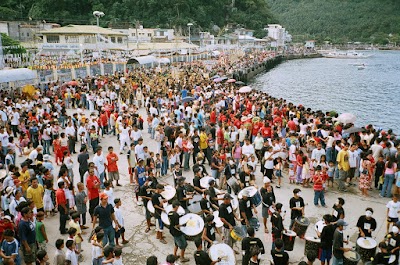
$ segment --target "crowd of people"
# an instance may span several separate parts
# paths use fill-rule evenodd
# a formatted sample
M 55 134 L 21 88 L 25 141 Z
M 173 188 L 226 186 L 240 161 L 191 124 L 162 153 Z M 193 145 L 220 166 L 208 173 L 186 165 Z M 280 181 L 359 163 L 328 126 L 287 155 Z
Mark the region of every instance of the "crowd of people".
M 181 229 L 179 207 L 188 212 L 188 202 L 196 194 L 202 195 L 201 214 L 205 224 L 204 231 L 194 240 L 197 250 L 193 256 L 196 264 L 215 264 L 206 251 L 213 245 L 216 233 L 221 235 L 227 245 L 233 248 L 235 244 L 230 232 L 238 225 L 249 236 L 242 240 L 242 264 L 260 264 L 259 256 L 267 250 L 250 225 L 250 218 L 257 216 L 257 208 L 251 199 L 252 195 L 242 190 L 252 186 L 257 188 L 256 181 L 262 176 L 263 187 L 259 190 L 262 200 L 263 231 L 273 235 L 272 256 L 276 265 L 287 264 L 289 260 L 282 237 L 285 230 L 281 215 L 283 198 L 276 196 L 271 182 L 276 182 L 275 190 L 286 184 L 295 186 L 290 203 L 292 228 L 297 218 L 303 217 L 306 205 L 301 196 L 301 190 L 313 189 L 315 207 L 327 207 L 323 193 L 332 188 L 344 193 L 356 185 L 362 196 L 368 197 L 371 190 L 378 189 L 382 197 L 394 198 L 387 204 L 388 234 L 399 244 L 394 247 L 392 243 L 379 245 L 383 252 L 390 251 L 398 257 L 400 242 L 396 225 L 400 205 L 396 198 L 399 187 L 400 149 L 398 137 L 391 131 L 379 131 L 367 124 L 360 132 L 347 133 L 353 124 L 344 124 L 334 116 L 272 97 L 266 93 L 258 91 L 238 93 L 240 86 L 224 74 L 233 72 L 245 65 L 263 61 L 272 56 L 265 51 L 252 54 L 246 54 L 232 62 L 228 57 L 211 65 L 199 62 L 146 69 L 142 68 L 109 76 L 98 76 L 64 84 L 51 83 L 33 97 L 12 97 L 10 91 L 1 93 L 0 120 L 1 159 L 3 169 L 1 207 L 3 215 L 0 228 L 2 239 L 0 255 L 4 264 L 48 264 L 47 245 L 54 244 L 57 250 L 53 264 L 79 264 L 82 260 L 83 236 L 90 227 L 91 260 L 86 264 L 122 264 L 122 246 L 130 242 L 125 238 L 124 215 L 120 208 L 123 200 L 114 196 L 114 190 L 120 186 L 119 159 L 125 155 L 128 162 L 129 178 L 138 205 L 144 207 L 148 234 L 156 226 L 156 239 L 165 244 L 175 244 L 173 253 L 166 258 L 166 264 L 173 264 L 178 258 L 182 263 L 191 260 L 184 254 L 188 243 Z M 344 200 L 340 197 L 331 214 L 323 217 L 327 225 L 321 233 L 322 251 L 321 262 L 329 262 L 332 252 L 334 264 L 341 264 L 345 250 L 340 231 L 347 225 L 343 208 Z M 176 195 L 168 215 L 169 229 L 175 243 L 166 241 L 161 215 L 167 202 L 161 195 L 166 188 L 162 181 L 172 176 Z M 60 237 L 55 243 L 46 232 L 46 219 L 58 214 Z M 365 223 L 371 223 L 373 209 L 367 209 L 366 214 L 360 222 L 360 236 L 370 235 L 377 225 L 365 229 Z M 100 145 L 106 135 L 119 145 L 118 150 Z M 221 231 L 216 228 L 212 213 L 218 209 L 223 226 Z M 233 209 L 232 201 L 242 191 L 237 209 Z M 155 145 L 154 149 L 142 139 L 148 134 Z M 157 264 L 157 258 L 152 256 L 147 260 L 147 264 Z M 186 177 L 191 169 L 194 173 L 193 184 Z M 79 176 L 74 175 L 74 164 L 79 164 Z M 154 206 L 154 213 L 147 207 L 150 200 Z M 206 185 L 200 183 L 203 178 L 209 178 Z M 218 75 L 219 81 L 210 77 Z

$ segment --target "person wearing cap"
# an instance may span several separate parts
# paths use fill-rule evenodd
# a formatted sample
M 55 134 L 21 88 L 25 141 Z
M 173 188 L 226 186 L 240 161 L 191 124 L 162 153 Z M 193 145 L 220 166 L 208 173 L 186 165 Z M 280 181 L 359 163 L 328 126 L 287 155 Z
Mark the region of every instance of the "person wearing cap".
M 256 215 L 258 214 L 256 207 L 253 203 L 250 198 L 250 194 L 248 190 L 244 190 L 242 193 L 242 199 L 239 200 L 239 209 L 240 215 L 242 219 L 241 223 L 244 228 L 244 230 L 250 226 L 249 220 L 253 217 L 253 210 Z
M 323 228 L 321 234 L 317 228 L 316 232 L 318 236 L 321 240 L 320 252 L 319 258 L 321 262 L 321 265 L 325 265 L 325 261 L 328 265 L 332 256 L 333 236 L 336 228 L 335 225 L 331 224 L 332 216 L 329 214 L 324 214 L 323 218 L 325 225 Z
M 388 250 L 388 252 L 396 256 L 396 262 L 393 264 L 398 264 L 397 262 L 399 258 L 400 244 L 400 240 L 399 229 L 397 225 L 395 226 L 393 226 L 391 232 L 385 236 L 387 244 Z
M 108 197 L 106 193 L 101 193 L 99 197 L 100 197 L 100 204 L 94 209 L 93 218 L 93 231 L 96 225 L 97 219 L 99 220 L 99 226 L 104 230 L 103 246 L 106 246 L 108 244 L 113 247 L 115 247 L 115 231 L 117 230 L 121 227 L 114 213 L 114 209 L 112 205 L 108 203 Z M 115 230 L 114 231 L 113 221 L 115 225 Z
M 358 237 L 372 237 L 372 231 L 375 231 L 377 224 L 375 218 L 372 217 L 373 213 L 373 209 L 369 207 L 365 209 L 365 215 L 360 216 L 357 222 L 357 227 L 359 232 Z
M 163 207 L 164 203 L 168 202 L 162 198 L 161 192 L 164 190 L 164 186 L 160 184 L 158 184 L 155 191 L 151 197 L 151 199 L 153 206 L 155 210 L 154 216 L 157 221 L 156 223 L 156 227 L 157 231 L 156 238 L 160 240 L 161 243 L 166 244 L 167 244 L 167 242 L 164 238 L 163 233 L 163 229 L 164 225 L 161 218 L 161 212 L 166 210 Z
M 220 256 L 216 261 L 212 261 L 212 260 L 207 252 L 202 249 L 202 242 L 201 238 L 196 238 L 194 242 L 197 249 L 196 250 L 194 254 L 195 264 L 198 265 L 214 265 L 222 260 Z
M 230 235 L 230 231 L 236 226 L 236 222 L 235 219 L 239 221 L 241 221 L 241 219 L 236 215 L 235 211 L 234 211 L 231 203 L 232 197 L 230 194 L 225 194 L 223 198 L 224 202 L 220 205 L 219 210 L 219 216 L 224 225 L 224 243 L 225 243 L 231 247 L 232 247 L 234 242 L 233 241 L 231 236 Z
M 297 188 L 296 187 L 293 191 L 294 196 L 290 199 L 289 203 L 291 211 L 291 222 L 289 228 L 290 229 L 292 229 L 296 219 L 300 217 L 304 216 L 305 204 L 303 199 L 301 196 L 301 190 Z
M 344 247 L 344 243 L 348 244 L 348 240 L 344 240 L 343 232 L 344 228 L 348 225 L 343 219 L 339 219 L 336 223 L 337 227 L 334 233 L 333 240 L 333 260 L 332 265 L 339 265 L 343 264 L 344 252 L 347 252 L 351 250 L 351 248 L 346 248 Z
M 185 226 L 187 225 L 185 224 L 181 225 L 179 221 L 180 217 L 180 216 L 177 212 L 180 205 L 180 203 L 175 201 L 172 205 L 173 209 L 168 214 L 168 218 L 170 222 L 170 225 L 169 230 L 174 239 L 175 246 L 174 249 L 174 255 L 177 256 L 177 252 L 178 248 L 181 250 L 180 257 L 180 261 L 183 262 L 187 262 L 191 260 L 189 259 L 184 256 L 187 245 L 186 239 L 184 234 L 180 229 L 180 227 Z
M 270 180 L 268 177 L 264 177 L 263 180 L 264 185 L 260 190 L 260 194 L 262 198 L 262 214 L 264 227 L 265 233 L 269 232 L 267 223 L 268 217 L 270 214 L 269 209 L 270 207 L 275 205 L 276 199 L 272 185 Z
M 255 231 L 253 227 L 248 227 L 247 230 L 248 237 L 246 237 L 242 240 L 242 244 L 241 248 L 243 257 L 242 258 L 242 265 L 248 265 L 251 257 L 251 249 L 255 246 L 257 246 L 260 250 L 260 254 L 265 254 L 265 251 L 264 246 L 262 242 L 259 238 L 255 237 Z

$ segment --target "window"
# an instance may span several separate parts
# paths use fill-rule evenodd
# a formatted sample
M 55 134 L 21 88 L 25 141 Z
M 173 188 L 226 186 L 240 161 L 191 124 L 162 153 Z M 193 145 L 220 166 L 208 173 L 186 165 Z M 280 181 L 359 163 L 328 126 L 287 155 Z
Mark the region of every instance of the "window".
M 72 35 L 68 36 L 65 36 L 66 43 L 79 43 L 79 36 L 77 35 Z
M 134 33 L 132 33 L 133 38 L 136 34 Z
M 111 37 L 111 42 L 114 43 L 115 43 L 115 37 Z
M 96 42 L 96 38 L 95 37 L 90 35 L 86 35 L 85 37 L 84 35 L 84 43 L 94 43 Z
M 28 31 L 27 33 L 27 37 L 31 36 L 30 35 Z
M 118 37 L 117 39 L 118 43 L 122 43 L 122 37 Z
M 151 37 L 151 33 L 146 34 L 149 36 L 147 37 Z
M 47 43 L 59 43 L 60 39 L 59 41 L 59 35 L 48 35 L 47 38 Z

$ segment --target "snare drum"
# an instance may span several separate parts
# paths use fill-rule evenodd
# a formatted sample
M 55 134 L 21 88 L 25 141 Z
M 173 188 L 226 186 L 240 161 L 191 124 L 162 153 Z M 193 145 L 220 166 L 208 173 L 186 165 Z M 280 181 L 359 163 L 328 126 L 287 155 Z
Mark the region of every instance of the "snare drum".
M 321 220 L 317 222 L 314 227 L 316 231 L 319 231 L 317 232 L 322 233 L 323 228 L 327 225 L 326 224 L 324 220 Z
M 248 220 L 249 221 L 249 225 L 254 228 L 255 231 L 258 231 L 260 227 L 260 223 L 258 219 L 255 217 L 253 217 Z
M 246 234 L 242 227 L 238 226 L 236 226 L 231 230 L 230 235 L 234 242 L 239 241 L 241 241 L 246 235 Z
M 185 234 L 188 240 L 193 240 L 202 233 L 204 226 L 204 221 L 200 216 L 196 214 L 189 213 L 181 217 L 179 221 L 180 225 L 186 224 L 187 225 L 180 227 L 181 231 Z
M 173 186 L 169 185 L 165 186 L 164 187 L 164 191 L 161 192 L 162 197 L 166 200 L 169 201 L 174 198 L 176 194 L 176 190 Z
M 200 214 L 202 211 L 201 207 L 200 202 L 202 199 L 202 195 L 197 194 L 193 196 L 193 198 L 188 201 L 188 209 L 191 213 Z
M 261 195 L 257 189 L 255 187 L 251 186 L 246 188 L 245 188 L 239 192 L 238 197 L 240 199 L 242 199 L 242 196 L 244 191 L 248 191 L 249 192 L 249 196 L 252 202 L 256 207 L 260 205 L 262 201 L 262 199 Z
M 235 177 L 231 177 L 228 181 L 227 179 L 227 183 L 231 188 L 236 195 L 239 192 L 240 188 L 240 187 L 236 178 Z
M 214 244 L 210 247 L 209 252 L 209 253 L 211 260 L 218 260 L 218 258 L 221 258 L 221 262 L 216 263 L 216 265 L 236 265 L 235 254 L 232 248 L 228 245 L 223 243 L 218 243 L 220 244 Z
M 293 226 L 293 230 L 300 238 L 304 238 L 304 236 L 308 227 L 310 223 L 309 219 L 305 217 L 300 217 L 296 219 Z
M 151 200 L 149 200 L 147 204 L 147 209 L 150 213 L 151 216 L 154 216 L 155 212 L 155 209 Z
M 215 182 L 215 178 L 214 178 L 210 176 L 205 176 L 207 177 L 202 177 L 200 180 L 200 186 L 203 188 L 208 189 L 209 187 L 209 182 L 210 180 L 214 180 Z
M 297 235 L 294 231 L 290 230 L 287 230 L 286 233 L 284 230 L 283 235 L 284 249 L 288 251 L 292 251 L 294 247 L 295 239 Z
M 344 252 L 344 254 L 343 265 L 357 265 L 360 260 L 361 259 L 360 254 L 355 251 L 351 250 L 351 251 Z
M 305 237 L 305 245 L 304 254 L 306 257 L 308 253 L 312 253 L 316 257 L 318 257 L 319 249 L 321 246 L 321 239 L 316 237 Z
M 372 238 L 370 237 L 361 237 L 357 239 L 356 246 L 356 250 L 360 255 L 361 259 L 364 261 L 368 261 L 373 257 L 375 256 L 377 246 L 377 242 Z
M 170 222 L 168 217 L 168 213 L 172 211 L 173 207 L 171 204 L 164 204 L 164 207 L 165 211 L 162 211 L 161 214 L 161 219 L 164 225 L 168 228 L 169 228 Z M 183 207 L 179 206 L 177 212 L 181 216 L 185 214 L 185 211 Z
M 223 223 L 221 219 L 219 217 L 219 211 L 214 211 L 213 214 L 214 218 L 213 220 L 217 228 L 219 228 L 223 227 Z

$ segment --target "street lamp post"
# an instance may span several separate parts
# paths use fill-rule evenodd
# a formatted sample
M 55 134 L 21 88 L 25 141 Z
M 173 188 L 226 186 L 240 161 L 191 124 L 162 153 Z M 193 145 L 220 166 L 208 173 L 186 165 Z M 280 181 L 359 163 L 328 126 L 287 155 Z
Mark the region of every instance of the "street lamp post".
M 191 26 L 193 26 L 193 23 L 188 23 L 187 26 L 188 26 L 189 34 L 189 45 L 191 44 Z M 191 47 L 189 46 L 189 62 L 191 62 Z
M 105 15 L 103 12 L 99 11 L 94 11 L 93 14 L 93 16 L 97 17 L 96 18 L 97 23 L 97 27 L 99 27 L 99 19 Z M 100 63 L 101 66 L 101 54 L 99 42 L 100 40 L 100 34 L 101 33 L 97 32 L 96 40 L 96 44 L 99 55 Z

